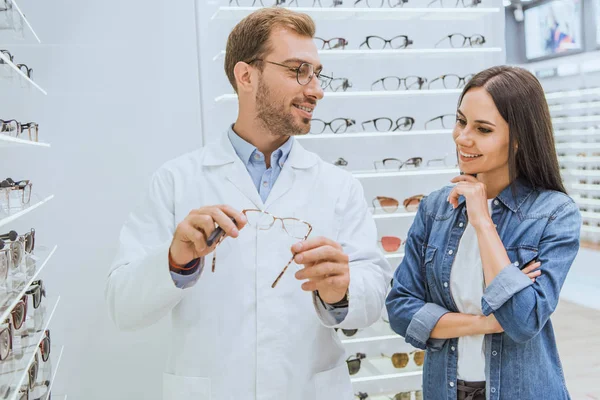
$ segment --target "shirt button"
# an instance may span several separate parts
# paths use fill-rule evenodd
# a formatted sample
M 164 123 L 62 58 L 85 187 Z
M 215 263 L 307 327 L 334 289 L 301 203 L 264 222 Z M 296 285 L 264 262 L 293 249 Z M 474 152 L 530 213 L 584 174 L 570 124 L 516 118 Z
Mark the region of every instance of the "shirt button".
M 495 388 L 491 388 L 491 393 L 495 393 L 496 391 L 496 389 Z
M 268 186 L 268 182 L 266 181 L 264 181 L 263 184 L 264 187 L 267 187 Z
M 499 205 L 499 201 L 498 200 L 494 200 L 494 205 L 497 205 L 495 206 Z
M 497 351 L 493 351 L 492 354 L 493 356 L 497 356 Z
M 453 250 L 449 250 L 448 254 L 451 255 L 453 254 Z
M 255 154 L 254 157 L 257 161 L 258 160 L 260 159 L 260 155 L 259 154 Z
M 455 350 L 455 346 L 452 346 L 451 349 L 454 353 Z
M 515 262 L 515 266 L 517 266 L 517 267 L 521 264 L 518 262 L 519 261 Z
M 448 282 L 444 282 L 444 284 L 443 284 L 446 289 L 448 286 Z
M 454 382 L 449 382 L 449 386 L 452 387 L 454 387 Z
M 461 222 L 459 225 L 460 228 L 461 226 L 461 228 L 465 225 Z

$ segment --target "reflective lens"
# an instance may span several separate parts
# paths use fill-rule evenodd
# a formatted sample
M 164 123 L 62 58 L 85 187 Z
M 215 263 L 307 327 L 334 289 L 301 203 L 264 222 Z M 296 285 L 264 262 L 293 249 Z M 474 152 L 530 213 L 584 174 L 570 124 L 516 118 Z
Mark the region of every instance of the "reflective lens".
M 9 262 L 9 257 L 10 257 L 8 249 L 2 249 L 4 250 L 0 250 L 0 283 L 5 282 L 8 276 Z
M 411 400 L 411 393 L 409 392 L 401 392 L 403 393 L 399 393 L 394 396 L 393 400 Z
M 407 212 L 416 212 L 420 203 L 420 202 L 424 196 L 422 195 L 416 195 L 418 196 L 413 196 L 409 198 L 404 200 L 403 205 Z
M 346 329 L 342 329 L 343 334 L 348 337 L 354 336 L 358 331 L 358 329 L 352 329 L 350 330 Z
M 42 357 L 43 362 L 47 362 L 49 358 L 50 352 L 50 338 L 46 335 L 40 344 L 40 350 Z
M 308 224 L 299 220 L 291 218 L 285 218 L 281 221 L 283 221 L 284 228 L 287 234 L 293 238 L 302 240 L 309 234 L 310 228 Z
M 391 213 L 396 212 L 399 206 L 399 202 L 395 199 L 387 197 L 377 197 L 376 200 L 379 204 L 379 206 L 386 212 Z
M 460 34 L 452 34 L 454 35 L 450 35 L 450 42 L 452 47 L 459 48 L 464 46 L 468 44 L 467 39 L 464 35 Z
M 34 361 L 30 367 L 28 373 L 29 371 L 29 389 L 31 390 L 35 387 L 35 383 L 37 379 L 38 370 L 39 364 L 39 358 L 36 352 L 35 356 Z
M 25 300 L 21 299 L 15 306 L 11 312 L 14 327 L 17 330 L 21 328 L 25 320 L 26 316 L 26 309 Z M 23 297 L 26 299 L 26 296 Z
M 409 358 L 407 353 L 394 353 L 391 358 L 392 360 L 392 364 L 393 364 L 395 368 L 405 368 L 408 364 Z
M 381 238 L 381 242 L 383 249 L 387 252 L 397 252 L 400 247 L 402 242 L 400 238 L 393 236 L 384 236 Z
M 420 367 L 423 366 L 425 357 L 425 352 L 423 351 L 417 351 L 413 354 L 413 358 L 416 365 Z

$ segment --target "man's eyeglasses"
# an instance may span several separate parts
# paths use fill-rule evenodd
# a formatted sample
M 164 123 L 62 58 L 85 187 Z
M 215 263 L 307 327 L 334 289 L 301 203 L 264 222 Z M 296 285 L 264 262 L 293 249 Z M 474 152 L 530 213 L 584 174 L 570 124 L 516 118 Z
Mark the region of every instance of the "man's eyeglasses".
M 344 38 L 339 37 L 328 39 L 327 40 L 319 37 L 314 37 L 314 41 L 318 48 L 322 50 L 329 50 L 344 49 L 348 45 L 348 41 Z
M 403 90 L 421 90 L 428 79 L 422 77 L 416 76 L 411 76 L 402 78 L 395 76 L 388 76 L 380 79 L 372 83 L 371 90 L 384 90 L 388 91 Z
M 464 8 L 475 7 L 483 2 L 480 0 L 432 0 L 428 5 L 428 7 L 458 7 L 461 3 Z
M 385 49 L 388 45 L 392 49 L 400 49 L 407 48 L 408 46 L 413 44 L 413 40 L 409 39 L 407 35 L 400 35 L 392 38 L 388 40 L 383 38 L 379 36 L 367 36 L 364 42 L 360 45 L 360 49 L 361 47 L 366 46 L 370 49 Z
M 455 89 L 464 87 L 469 80 L 474 76 L 471 74 L 462 77 L 455 74 L 447 74 L 436 78 L 429 82 L 428 89 L 439 89 L 441 85 L 446 89 Z
M 0 133 L 3 133 L 13 137 L 18 138 L 27 130 L 29 139 L 36 142 L 38 141 L 38 135 L 39 127 L 37 123 L 33 122 L 21 123 L 13 119 L 11 120 L 4 120 L 0 119 Z
M 296 79 L 299 84 L 303 86 L 309 84 L 315 75 L 319 80 L 322 88 L 326 88 L 331 83 L 332 77 L 327 76 L 323 74 L 321 70 L 317 71 L 314 70 L 314 66 L 312 64 L 304 62 L 297 67 L 291 67 L 287 65 L 266 60 L 260 59 L 255 59 L 248 62 L 250 64 L 257 62 L 264 62 L 285 68 L 291 71 L 296 73 Z
M 363 4 L 363 0 L 356 0 L 353 7 L 357 7 L 358 4 L 361 3 L 359 6 L 364 6 L 365 3 L 369 8 L 382 8 L 384 5 L 384 0 L 366 0 Z M 401 7 L 409 1 L 407 0 L 388 0 L 388 4 L 390 8 L 394 8 Z
M 356 121 L 352 119 L 346 118 L 337 118 L 329 122 L 326 122 L 322 120 L 318 119 L 312 119 L 311 121 L 310 134 L 321 134 L 328 128 L 335 134 L 341 133 L 345 133 L 347 129 L 351 126 L 355 125 Z
M 484 36 L 478 34 L 470 36 L 466 36 L 460 33 L 456 33 L 445 36 L 434 46 L 437 47 L 448 39 L 451 47 L 455 48 L 472 47 L 476 47 L 481 46 L 487 42 Z

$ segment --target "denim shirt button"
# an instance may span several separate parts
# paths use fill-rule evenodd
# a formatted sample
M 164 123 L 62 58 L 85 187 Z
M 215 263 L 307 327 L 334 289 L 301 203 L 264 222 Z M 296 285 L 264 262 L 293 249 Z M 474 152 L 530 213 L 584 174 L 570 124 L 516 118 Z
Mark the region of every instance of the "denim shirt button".
M 495 388 L 491 388 L 490 392 L 491 390 L 491 393 L 495 393 L 496 391 L 496 389 Z
M 453 250 L 449 250 L 448 254 L 451 255 L 453 254 Z
M 460 229 L 461 228 L 465 225 L 461 222 L 460 224 L 459 224 Z
M 452 350 L 454 353 L 455 349 L 455 346 L 452 346 L 451 348 L 451 352 Z
M 446 289 L 448 286 L 448 282 L 444 282 L 444 284 L 443 284 Z
M 498 200 L 494 200 L 494 205 L 497 205 L 495 206 L 499 205 L 499 201 Z
M 454 382 L 449 382 L 449 386 L 452 387 L 454 387 Z
M 493 356 L 497 356 L 497 351 L 493 351 L 492 354 Z

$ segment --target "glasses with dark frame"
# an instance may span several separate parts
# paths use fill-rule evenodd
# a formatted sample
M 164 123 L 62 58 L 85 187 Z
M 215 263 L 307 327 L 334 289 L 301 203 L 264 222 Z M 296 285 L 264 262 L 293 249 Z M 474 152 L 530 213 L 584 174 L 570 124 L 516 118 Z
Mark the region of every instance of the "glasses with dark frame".
M 356 355 L 349 356 L 347 360 L 346 359 L 348 370 L 350 375 L 354 375 L 358 373 L 360 370 L 361 365 L 361 361 L 367 357 L 364 353 L 356 353 Z
M 314 76 L 317 76 L 320 82 L 322 88 L 328 87 L 332 79 L 333 78 L 322 74 L 322 70 L 316 71 L 315 72 L 314 67 L 312 64 L 305 62 L 300 63 L 299 67 L 292 67 L 288 65 L 283 64 L 261 59 L 253 59 L 247 63 L 250 64 L 257 62 L 264 62 L 278 66 L 289 70 L 296 73 L 296 79 L 299 85 L 304 86 L 311 82 Z
M 463 7 L 467 8 L 471 7 L 475 7 L 482 3 L 482 0 L 432 0 L 428 5 L 428 7 L 436 6 L 443 7 L 458 7 L 461 3 Z
M 365 2 L 361 4 L 361 6 L 365 4 L 366 4 L 368 8 L 382 8 L 384 5 L 384 0 L 365 0 Z M 387 2 L 389 7 L 392 8 L 402 7 L 405 5 L 404 4 L 408 3 L 408 0 L 388 0 Z M 356 6 L 364 0 L 356 0 L 353 7 L 358 7 Z
M 382 160 L 378 161 L 374 161 L 374 166 L 376 170 L 399 170 L 406 166 L 411 166 L 417 169 L 421 164 L 423 160 L 421 157 L 414 157 L 404 161 L 402 161 L 396 158 L 386 158 Z
M 32 79 L 33 71 L 33 69 L 24 64 L 16 64 L 16 67 L 22 72 L 29 78 Z
M 10 62 L 14 63 L 14 56 L 7 50 L 2 49 L 0 52 L 1 53 L 7 58 L 8 58 Z M 6 63 L 3 58 L 0 57 L 0 64 L 6 64 Z
M 12 137 L 19 138 L 26 130 L 28 133 L 29 140 L 37 142 L 38 138 L 39 125 L 35 122 L 21 123 L 13 119 L 11 120 L 4 120 L 0 119 L 0 132 Z
M 382 353 L 381 356 L 385 358 L 390 358 L 394 367 L 400 369 L 405 368 L 408 364 L 410 360 L 410 356 L 412 355 L 414 361 L 417 366 L 422 367 L 424 363 L 425 351 L 420 350 L 416 350 L 409 353 L 394 353 L 391 357 L 386 355 Z
M 413 44 L 413 40 L 409 39 L 407 35 L 399 35 L 392 38 L 388 40 L 383 38 L 379 36 L 372 35 L 366 37 L 365 41 L 360 45 L 360 49 L 361 47 L 366 46 L 370 49 L 385 49 L 388 45 L 392 49 L 404 49 Z
M 395 76 L 388 76 L 379 79 L 371 84 L 371 90 L 380 90 L 382 89 L 387 91 L 404 90 L 421 90 L 426 82 L 427 84 L 427 79 L 422 77 L 416 76 L 410 76 L 403 78 Z
M 326 122 L 322 120 L 318 119 L 312 119 L 311 121 L 310 134 L 321 134 L 328 128 L 335 134 L 345 133 L 348 128 L 356 124 L 355 120 L 347 118 L 337 118 L 329 122 Z
M 338 37 L 329 39 L 325 39 L 318 37 L 314 37 L 315 44 L 322 50 L 330 50 L 343 49 L 347 46 L 349 42 L 344 38 Z
M 28 180 L 23 180 L 15 182 L 11 178 L 7 178 L 7 179 L 0 182 L 0 191 L 6 191 L 6 196 L 5 200 L 8 208 L 14 208 L 10 205 L 11 197 L 11 193 L 13 190 L 22 191 L 20 202 L 20 206 L 25 206 L 29 205 L 31 198 L 32 187 L 32 183 Z
M 454 33 L 446 36 L 436 43 L 435 47 L 437 47 L 442 43 L 447 40 L 449 41 L 452 48 L 476 47 L 481 46 L 486 43 L 486 39 L 483 35 L 477 34 L 470 36 L 466 36 L 462 34 L 458 33 Z
M 242 212 L 246 218 L 249 226 L 259 230 L 268 230 L 272 228 L 277 220 L 281 221 L 281 226 L 284 232 L 289 236 L 295 239 L 303 241 L 307 239 L 313 229 L 311 224 L 296 218 L 288 217 L 283 218 L 277 217 L 265 211 L 257 209 L 244 209 Z M 277 284 L 288 268 L 293 261 L 296 254 L 293 252 L 292 257 L 270 287 L 275 288 Z M 216 253 L 213 257 L 213 266 L 212 271 L 215 272 L 215 267 Z M 226 236 L 222 236 L 217 243 L 217 246 L 224 240 Z
M 456 115 L 454 114 L 444 114 L 446 115 L 442 115 L 432 118 L 425 123 L 425 130 L 429 130 L 429 126 L 436 124 L 440 124 L 442 128 L 447 129 L 453 128 L 455 126 L 456 122 Z
M 42 280 L 37 280 L 31 283 L 30 288 L 26 291 L 26 295 L 32 296 L 34 309 L 37 309 L 41 305 L 42 297 L 46 297 L 46 293 L 44 285 Z
M 346 78 L 333 78 L 327 87 L 323 88 L 326 89 L 324 90 L 329 89 L 334 92 L 342 91 L 344 92 L 348 91 L 346 90 L 352 87 L 352 86 L 351 82 Z
M 397 119 L 395 122 L 391 119 L 386 117 L 382 117 L 362 122 L 362 127 L 364 131 L 368 131 L 366 125 L 372 124 L 376 131 L 380 132 L 397 131 L 410 131 L 413 127 L 415 120 L 411 117 L 405 116 Z
M 440 83 L 446 89 L 455 89 L 464 87 L 469 80 L 474 76 L 470 74 L 463 77 L 455 74 L 447 74 L 436 78 L 429 82 L 428 89 L 433 89 L 439 89 Z
M 7 0 L 0 0 L 0 12 L 4 12 L 12 9 L 12 2 L 11 2 Z

